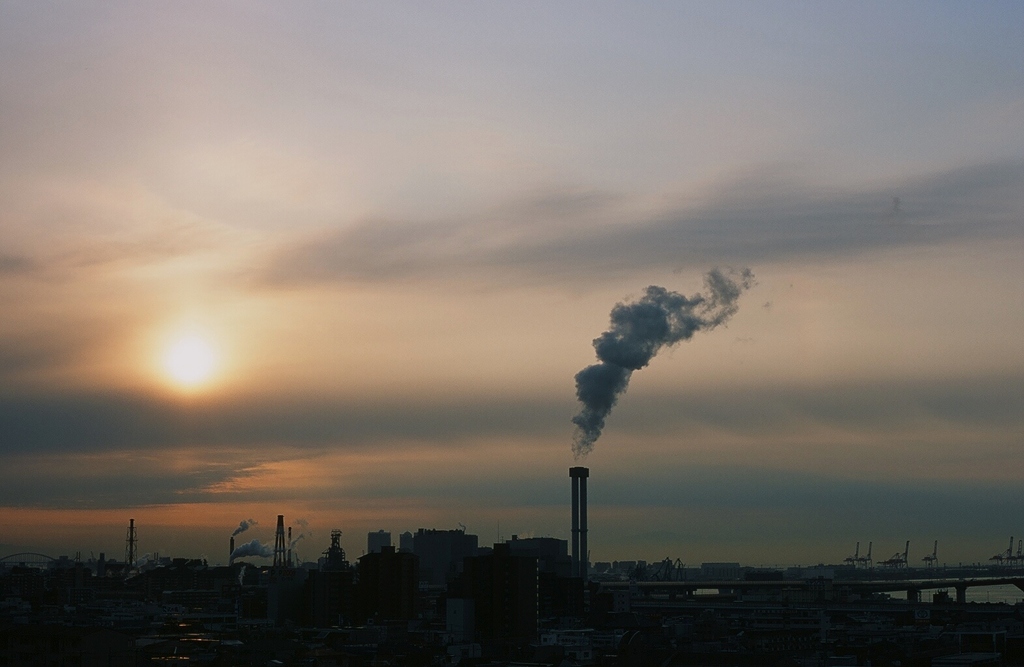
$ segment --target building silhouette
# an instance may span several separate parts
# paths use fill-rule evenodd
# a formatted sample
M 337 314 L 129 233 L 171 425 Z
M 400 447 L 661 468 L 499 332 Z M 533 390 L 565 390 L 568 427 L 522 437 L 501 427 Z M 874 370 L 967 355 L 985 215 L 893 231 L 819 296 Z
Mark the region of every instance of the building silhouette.
M 462 571 L 464 558 L 477 555 L 478 537 L 467 533 L 463 530 L 437 530 L 420 528 L 413 538 L 413 551 L 419 558 L 419 579 L 432 586 L 444 586 Z
M 392 546 L 391 532 L 382 530 L 367 533 L 367 553 L 373 553 L 381 551 L 383 547 L 388 547 Z
M 309 625 L 320 627 L 342 626 L 352 622 L 355 616 L 355 570 L 347 560 L 343 549 L 340 544 L 341 530 L 333 530 L 331 534 L 331 543 L 321 559 L 319 569 L 308 573 L 305 590 L 307 615 L 304 620 Z
M 410 620 L 416 618 L 416 600 L 419 578 L 419 559 L 415 554 L 396 552 L 393 546 L 386 546 L 381 551 L 367 554 L 358 559 L 358 582 L 356 587 L 359 621 Z
M 462 595 L 471 600 L 476 634 L 481 641 L 503 643 L 530 639 L 536 636 L 538 625 L 538 560 L 535 556 L 514 555 L 508 543 L 494 545 L 492 553 L 465 558 L 462 580 Z

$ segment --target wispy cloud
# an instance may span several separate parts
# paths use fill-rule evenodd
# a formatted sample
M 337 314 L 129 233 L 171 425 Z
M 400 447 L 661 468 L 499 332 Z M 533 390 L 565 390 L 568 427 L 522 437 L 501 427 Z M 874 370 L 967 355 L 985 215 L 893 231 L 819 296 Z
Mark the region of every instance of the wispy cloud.
M 394 397 L 360 405 L 324 397 L 238 399 L 196 404 L 129 392 L 45 394 L 11 394 L 0 396 L 0 453 L 13 455 L 70 452 L 155 451 L 162 447 L 195 446 L 214 452 L 246 448 L 255 463 L 264 447 L 285 445 L 312 450 L 335 448 L 381 452 L 426 446 L 457 449 L 482 440 L 547 441 L 561 453 L 571 438 L 570 417 L 575 408 L 568 390 L 563 398 L 538 395 L 511 397 L 501 395 L 429 400 Z M 718 432 L 744 438 L 819 437 L 824 433 L 859 434 L 865 442 L 917 434 L 924 442 L 940 431 L 944 440 L 982 435 L 998 445 L 1023 428 L 1024 402 L 1020 376 L 1009 373 L 1004 376 L 965 378 L 955 383 L 936 383 L 926 379 L 879 384 L 852 382 L 823 386 L 677 389 L 668 395 L 648 392 L 641 409 L 622 405 L 616 427 L 643 438 L 680 437 L 684 434 Z
M 1022 233 L 1020 192 L 1024 187 L 1024 162 L 1001 162 L 962 168 L 879 186 L 828 190 L 777 166 L 755 169 L 719 186 L 701 200 L 646 213 L 630 212 L 620 198 L 596 193 L 547 194 L 542 200 L 527 200 L 473 220 L 435 221 L 369 220 L 341 230 L 329 231 L 284 249 L 274 259 L 262 278 L 271 285 L 365 282 L 470 276 L 474 279 L 523 282 L 615 278 L 654 268 L 667 269 L 723 263 L 753 263 L 805 256 L 842 257 L 878 248 L 931 244 L 963 238 Z
M 15 388 L 14 378 L 52 370 L 77 361 L 102 345 L 110 336 L 124 327 L 123 323 L 105 322 L 70 314 L 63 321 L 52 323 L 25 323 L 15 326 L 18 330 L 7 332 L 0 331 L 0 383 Z
M 94 451 L 160 447 L 190 443 L 212 446 L 293 444 L 298 446 L 349 445 L 445 441 L 453 445 L 466 438 L 513 433 L 523 436 L 550 433 L 554 428 L 569 433 L 568 416 L 572 408 L 569 395 L 562 404 L 543 397 L 512 399 L 497 397 L 451 401 L 411 401 L 403 396 L 358 406 L 324 398 L 268 399 L 209 402 L 193 405 L 146 394 L 110 392 L 48 395 L 14 394 L 0 397 L 0 452 L 51 451 Z
M 22 254 L 8 254 L 0 252 L 0 277 L 7 275 L 17 275 L 29 273 L 36 268 L 37 264 L 34 260 L 27 256 Z

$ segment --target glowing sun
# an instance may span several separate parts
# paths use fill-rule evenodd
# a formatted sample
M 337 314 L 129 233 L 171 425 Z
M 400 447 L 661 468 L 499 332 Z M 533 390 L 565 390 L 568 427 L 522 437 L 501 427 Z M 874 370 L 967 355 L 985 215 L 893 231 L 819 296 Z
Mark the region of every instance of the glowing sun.
M 163 358 L 163 368 L 168 375 L 175 383 L 184 388 L 196 388 L 207 382 L 216 370 L 217 356 L 213 347 L 202 337 L 194 334 L 190 334 L 179 338 L 166 349 Z

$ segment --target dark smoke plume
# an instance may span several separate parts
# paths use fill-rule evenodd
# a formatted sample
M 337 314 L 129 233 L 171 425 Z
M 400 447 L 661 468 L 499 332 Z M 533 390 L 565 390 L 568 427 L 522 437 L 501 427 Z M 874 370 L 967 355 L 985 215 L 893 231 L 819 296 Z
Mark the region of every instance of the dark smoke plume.
M 599 362 L 580 371 L 575 377 L 578 398 L 583 407 L 571 421 L 577 426 L 573 444 L 574 457 L 579 458 L 588 454 L 601 434 L 607 417 L 620 395 L 626 391 L 632 372 L 644 368 L 661 348 L 689 339 L 698 331 L 712 329 L 727 322 L 737 310 L 737 301 L 741 293 L 753 285 L 754 277 L 750 269 L 744 269 L 737 275 L 731 271 L 727 274 L 716 268 L 704 276 L 705 292 L 690 297 L 655 286 L 647 287 L 643 297 L 633 303 L 617 303 L 610 313 L 611 328 L 593 341 Z
M 269 558 L 274 555 L 273 548 L 260 542 L 257 538 L 253 540 L 237 547 L 230 555 L 229 561 L 233 562 L 236 558 L 254 556 Z
M 235 529 L 231 536 L 232 537 L 244 532 L 253 526 L 257 525 L 257 521 L 254 519 L 245 519 L 240 522 L 239 526 Z

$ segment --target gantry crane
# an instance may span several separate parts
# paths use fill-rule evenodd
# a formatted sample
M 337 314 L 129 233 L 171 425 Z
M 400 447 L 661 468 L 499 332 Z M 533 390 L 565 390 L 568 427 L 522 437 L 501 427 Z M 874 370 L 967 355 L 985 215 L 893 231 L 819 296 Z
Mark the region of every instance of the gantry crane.
M 860 561 L 859 556 L 859 547 L 860 543 L 859 540 L 856 544 L 855 553 L 853 556 L 849 556 L 845 558 L 843 562 L 852 564 L 856 567 Z
M 872 550 L 873 542 L 869 541 L 869 546 L 867 555 L 858 559 L 858 563 L 869 569 L 873 567 L 872 554 Z
M 935 540 L 933 548 L 933 552 L 929 555 L 924 556 L 922 559 L 927 566 L 933 566 L 937 565 L 937 540 Z
M 1008 548 L 1005 552 L 998 553 L 988 560 L 994 561 L 998 564 L 1001 564 L 1005 562 L 1008 564 L 1012 564 L 1015 559 L 1013 553 L 1014 537 L 1011 535 Z
M 898 552 L 888 559 L 882 562 L 881 565 L 888 567 L 897 568 L 906 567 L 908 562 L 909 544 L 909 539 L 906 543 L 905 550 L 902 554 Z
M 686 564 L 681 562 L 678 558 L 673 561 L 671 558 L 665 558 L 658 566 L 656 571 L 650 575 L 650 580 L 667 582 L 674 581 L 685 581 L 685 570 Z

